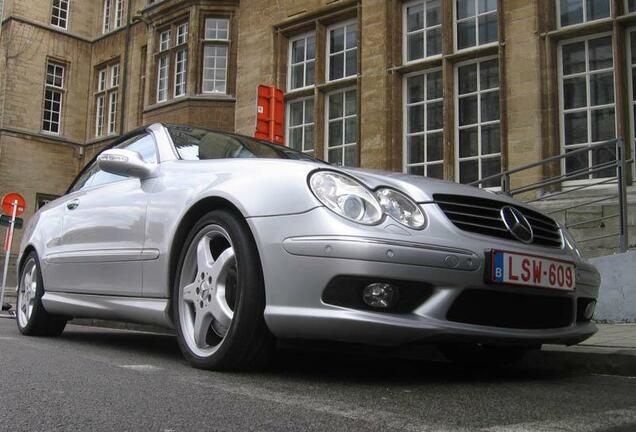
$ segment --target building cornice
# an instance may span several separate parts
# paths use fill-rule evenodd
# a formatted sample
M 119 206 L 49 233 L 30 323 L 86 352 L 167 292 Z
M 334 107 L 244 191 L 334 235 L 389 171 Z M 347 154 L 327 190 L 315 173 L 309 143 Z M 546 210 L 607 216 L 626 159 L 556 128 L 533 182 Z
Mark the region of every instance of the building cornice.
M 80 141 L 68 138 L 68 137 L 52 135 L 40 132 L 35 132 L 24 129 L 9 127 L 2 127 L 0 130 L 0 135 L 8 134 L 13 136 L 26 137 L 43 141 L 53 144 L 59 144 L 73 147 L 75 148 L 84 147 L 86 144 Z
M 126 30 L 126 25 L 119 28 L 91 39 L 66 30 L 64 30 L 33 20 L 23 17 L 14 15 L 10 15 L 2 20 L 2 28 L 10 21 L 14 21 L 29 25 L 61 35 L 86 43 L 92 44 L 108 38 Z M 141 23 L 141 22 L 131 22 L 131 28 Z

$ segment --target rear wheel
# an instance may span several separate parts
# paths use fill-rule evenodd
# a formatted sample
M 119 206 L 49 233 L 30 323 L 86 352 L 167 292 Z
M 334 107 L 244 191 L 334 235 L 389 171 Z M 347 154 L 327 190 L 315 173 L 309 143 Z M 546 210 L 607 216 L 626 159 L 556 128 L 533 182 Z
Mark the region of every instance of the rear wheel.
M 540 349 L 540 346 L 496 346 L 476 344 L 448 344 L 439 346 L 441 351 L 447 359 L 455 363 L 470 366 L 499 366 L 516 363 L 522 360 L 526 354 L 532 351 Z
M 268 360 L 273 350 L 273 339 L 264 322 L 265 294 L 261 266 L 255 244 L 244 221 L 229 211 L 213 211 L 203 216 L 192 229 L 186 241 L 179 261 L 173 295 L 174 321 L 181 350 L 192 365 L 199 368 L 221 370 L 237 370 L 254 368 L 263 364 Z
M 48 313 L 44 308 L 41 300 L 44 293 L 43 279 L 41 273 L 38 257 L 33 250 L 27 257 L 20 271 L 17 301 L 16 321 L 20 332 L 25 335 L 32 336 L 58 336 L 64 330 L 67 320 L 66 318 Z

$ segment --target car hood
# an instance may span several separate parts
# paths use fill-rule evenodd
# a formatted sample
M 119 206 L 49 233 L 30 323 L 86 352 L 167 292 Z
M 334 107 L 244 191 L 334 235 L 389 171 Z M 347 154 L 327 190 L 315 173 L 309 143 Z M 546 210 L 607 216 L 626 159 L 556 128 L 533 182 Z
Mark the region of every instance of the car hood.
M 488 199 L 493 199 L 518 205 L 519 203 L 506 196 L 498 194 L 471 186 L 456 183 L 400 173 L 356 168 L 333 168 L 333 169 L 350 175 L 354 177 L 371 189 L 375 189 L 384 186 L 388 186 L 402 191 L 419 203 L 432 202 L 434 194 L 446 194 L 463 195 Z

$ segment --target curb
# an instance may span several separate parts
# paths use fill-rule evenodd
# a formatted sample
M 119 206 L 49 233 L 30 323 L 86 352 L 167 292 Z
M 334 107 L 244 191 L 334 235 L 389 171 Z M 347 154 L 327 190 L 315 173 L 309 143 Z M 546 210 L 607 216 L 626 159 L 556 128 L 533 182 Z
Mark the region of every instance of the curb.
M 567 347 L 552 345 L 545 345 L 541 351 L 531 353 L 521 362 L 520 366 L 535 370 L 557 372 L 581 372 L 595 374 L 603 374 L 625 376 L 636 376 L 636 350 L 631 349 L 596 347 L 583 345 Z

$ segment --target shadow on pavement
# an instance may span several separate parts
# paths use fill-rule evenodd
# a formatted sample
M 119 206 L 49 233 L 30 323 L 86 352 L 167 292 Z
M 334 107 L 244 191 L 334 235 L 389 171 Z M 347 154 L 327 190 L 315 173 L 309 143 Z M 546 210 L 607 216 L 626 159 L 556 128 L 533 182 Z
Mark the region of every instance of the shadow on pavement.
M 444 360 L 434 347 L 422 347 L 394 349 L 380 349 L 366 346 L 324 343 L 304 343 L 298 344 L 282 343 L 279 347 L 270 366 L 266 370 L 239 374 L 275 378 L 283 378 L 287 381 L 310 380 L 325 382 L 362 384 L 366 382 L 376 384 L 415 384 L 446 382 L 489 382 L 538 380 L 567 378 L 577 373 L 558 367 L 536 369 L 524 363 L 503 367 L 470 367 L 453 364 Z M 106 349 L 115 349 L 154 358 L 185 363 L 174 336 L 130 331 L 113 331 L 87 328 L 79 330 L 67 329 L 60 338 L 66 341 Z

